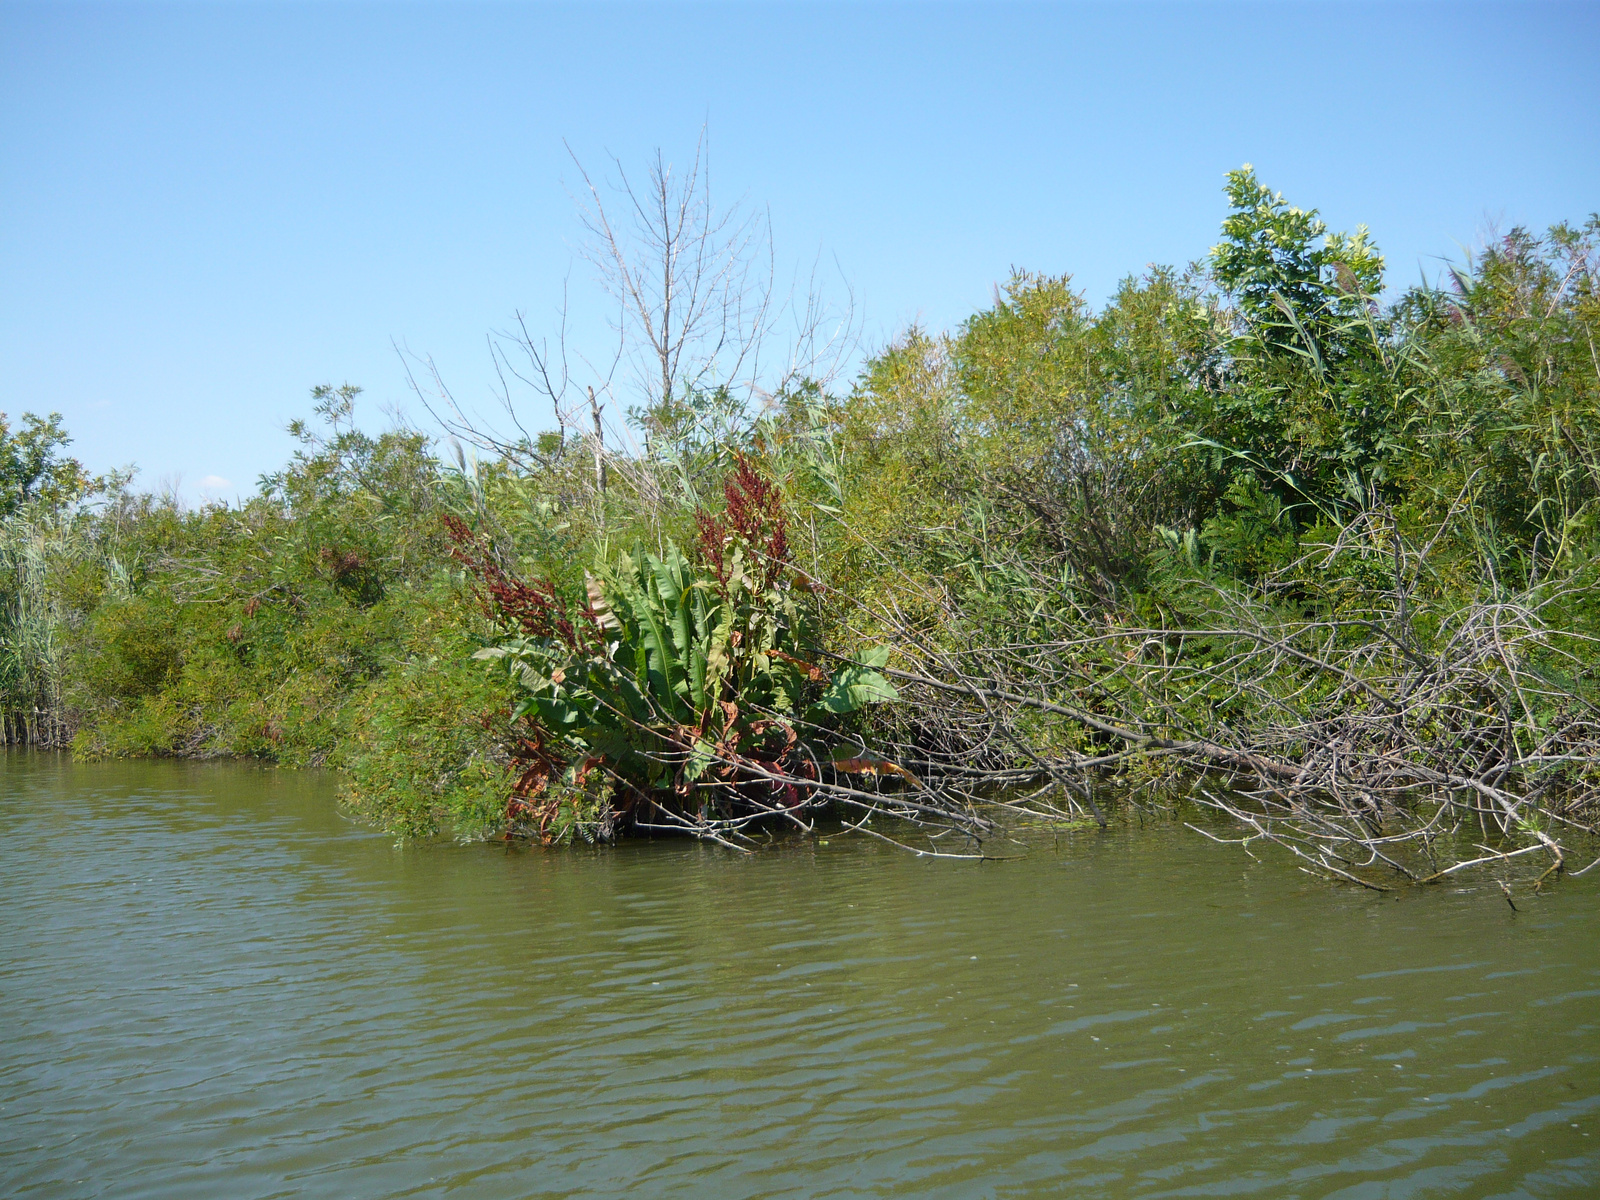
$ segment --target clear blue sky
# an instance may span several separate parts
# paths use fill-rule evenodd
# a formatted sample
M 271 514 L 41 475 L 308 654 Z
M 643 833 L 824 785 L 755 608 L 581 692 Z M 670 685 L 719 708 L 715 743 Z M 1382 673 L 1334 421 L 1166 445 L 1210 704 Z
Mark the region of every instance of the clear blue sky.
M 0 410 L 62 411 L 92 469 L 137 462 L 146 487 L 180 475 L 191 499 L 207 476 L 225 494 L 249 490 L 291 450 L 283 423 L 308 411 L 307 389 L 321 381 L 363 384 L 368 422 L 407 393 L 392 341 L 433 355 L 460 396 L 483 398 L 490 378 L 483 338 L 519 309 L 548 324 L 570 273 L 575 307 L 587 306 L 564 139 L 586 160 L 638 164 L 657 145 L 680 160 L 709 123 L 716 194 L 770 208 L 780 261 L 836 260 L 853 287 L 873 345 L 915 320 L 947 329 L 984 304 L 1011 266 L 1070 273 L 1097 305 L 1126 273 L 1200 257 L 1217 237 L 1224 172 L 1248 160 L 1295 204 L 1319 207 L 1335 229 L 1367 222 L 1400 283 L 1471 247 L 1487 227 L 1581 219 L 1600 205 L 1600 6 L 1555 4 L 691 5 L 1 4 L 0 23 Z

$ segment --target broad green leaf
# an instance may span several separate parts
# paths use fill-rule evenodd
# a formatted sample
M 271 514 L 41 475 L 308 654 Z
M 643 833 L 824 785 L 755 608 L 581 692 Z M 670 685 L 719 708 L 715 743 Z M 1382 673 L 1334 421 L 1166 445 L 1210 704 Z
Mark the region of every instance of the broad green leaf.
M 898 700 L 898 691 L 876 670 L 856 664 L 850 664 L 837 671 L 832 681 L 813 707 L 813 711 L 838 715 L 854 712 L 873 704 L 888 703 Z
M 868 649 L 858 656 L 857 661 L 863 666 L 875 668 L 883 668 L 887 665 L 891 649 L 886 645 L 881 645 Z
M 704 738 L 696 738 L 684 767 L 684 779 L 689 782 L 694 782 L 700 779 L 716 758 L 715 747 Z

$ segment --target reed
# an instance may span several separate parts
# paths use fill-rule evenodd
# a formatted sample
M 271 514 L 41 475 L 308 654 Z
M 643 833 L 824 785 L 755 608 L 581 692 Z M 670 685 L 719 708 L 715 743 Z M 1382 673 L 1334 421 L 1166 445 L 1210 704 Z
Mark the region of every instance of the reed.
M 63 635 L 67 622 L 66 602 L 55 582 L 61 573 L 93 551 L 81 525 L 73 516 L 35 506 L 0 522 L 0 729 L 6 743 L 59 747 L 70 743 L 73 728 L 63 700 L 67 661 Z

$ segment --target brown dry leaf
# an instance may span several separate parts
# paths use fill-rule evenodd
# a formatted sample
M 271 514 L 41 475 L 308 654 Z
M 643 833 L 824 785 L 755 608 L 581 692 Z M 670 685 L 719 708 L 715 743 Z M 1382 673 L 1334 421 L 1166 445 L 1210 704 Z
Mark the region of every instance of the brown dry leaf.
M 832 764 L 835 769 L 843 773 L 876 775 L 893 774 L 904 778 L 917 787 L 921 787 L 920 780 L 911 772 L 899 764 L 875 755 L 868 754 L 847 758 L 834 760 Z

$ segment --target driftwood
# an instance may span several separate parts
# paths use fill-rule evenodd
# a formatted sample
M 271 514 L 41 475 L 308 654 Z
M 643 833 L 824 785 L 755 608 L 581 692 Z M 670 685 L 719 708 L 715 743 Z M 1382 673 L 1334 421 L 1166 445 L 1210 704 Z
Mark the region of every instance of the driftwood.
M 1375 515 L 1312 557 L 1383 552 L 1395 583 L 1310 605 L 1275 603 L 1270 586 L 1250 592 L 1193 578 L 1189 618 L 1142 622 L 1097 600 L 1063 606 L 1016 637 L 952 639 L 948 631 L 971 628 L 956 594 L 928 588 L 860 610 L 856 637 L 889 640 L 899 665 L 886 670 L 902 698 L 876 730 L 871 750 L 917 776 L 916 788 L 885 772 L 865 783 L 828 774 L 767 779 L 807 791 L 809 812 L 827 802 L 855 814 L 846 825 L 866 832 L 873 817 L 892 816 L 918 823 L 929 842 L 959 834 L 980 856 L 1007 816 L 1105 822 L 1105 798 L 1171 809 L 1180 799 L 1210 809 L 1238 832 L 1192 826 L 1215 841 L 1276 845 L 1312 874 L 1380 890 L 1447 879 L 1471 868 L 1511 867 L 1538 857 L 1546 867 L 1534 886 L 1565 870 L 1571 840 L 1594 838 L 1593 815 L 1600 804 L 1600 711 L 1591 699 L 1593 640 L 1549 621 L 1574 594 L 1550 586 L 1512 595 L 1491 588 L 1476 602 L 1450 607 L 1428 597 L 1428 546 L 1413 549 Z M 792 808 L 756 804 L 748 824 L 693 830 L 723 838 L 771 816 L 811 825 Z M 728 778 L 755 782 L 761 775 L 730 762 Z
M 1489 587 L 1480 600 L 1451 609 L 1429 598 L 1427 547 L 1411 548 L 1375 514 L 1283 576 L 1300 580 L 1337 553 L 1384 554 L 1393 587 L 1360 589 L 1317 605 L 1275 603 L 1271 585 L 1250 592 L 1209 582 L 1197 572 L 1189 582 L 1188 619 L 1163 611 L 1160 625 L 1097 604 L 1068 607 L 1034 623 L 1032 638 L 955 646 L 937 630 L 961 627 L 960 605 L 949 594 L 920 594 L 918 619 L 892 601 L 866 616 L 902 650 L 903 668 L 889 673 L 902 688 L 929 768 L 965 761 L 1033 771 L 1055 784 L 1060 803 L 1041 810 L 1100 813 L 1092 797 L 1111 782 L 1137 802 L 1181 796 L 1227 817 L 1240 831 L 1235 843 L 1275 843 L 1315 873 L 1371 887 L 1442 880 L 1462 870 L 1541 855 L 1548 865 L 1539 882 L 1565 869 L 1567 838 L 1595 835 L 1590 817 L 1600 805 L 1600 710 L 1592 700 L 1594 640 L 1550 622 L 1576 592 L 1548 586 L 1513 595 Z

